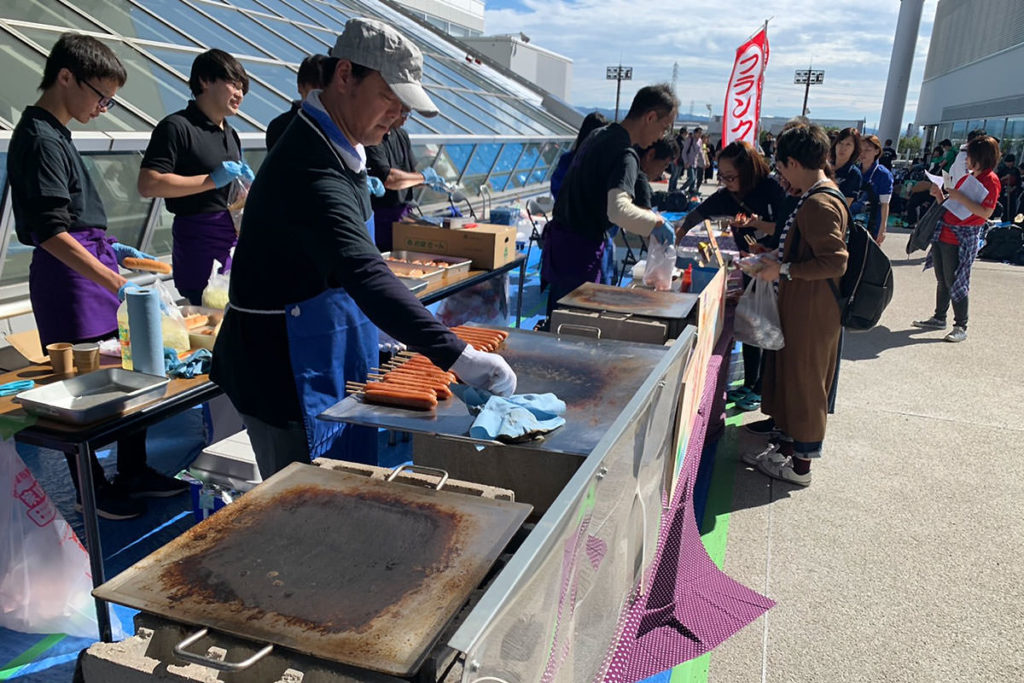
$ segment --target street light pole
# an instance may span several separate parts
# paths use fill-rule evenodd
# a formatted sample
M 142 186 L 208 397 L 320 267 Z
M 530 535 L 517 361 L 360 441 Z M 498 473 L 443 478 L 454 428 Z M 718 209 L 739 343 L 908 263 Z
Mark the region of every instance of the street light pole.
M 632 67 L 624 67 L 620 65 L 618 67 L 606 67 L 606 80 L 617 80 L 615 114 L 615 122 L 617 122 L 619 117 L 619 111 L 621 87 L 622 80 L 632 80 Z
M 822 84 L 824 77 L 824 70 L 814 70 L 809 68 L 805 70 L 799 70 L 795 71 L 794 84 L 805 84 L 805 92 L 801 116 L 806 116 L 808 99 L 809 93 L 809 89 L 812 84 Z

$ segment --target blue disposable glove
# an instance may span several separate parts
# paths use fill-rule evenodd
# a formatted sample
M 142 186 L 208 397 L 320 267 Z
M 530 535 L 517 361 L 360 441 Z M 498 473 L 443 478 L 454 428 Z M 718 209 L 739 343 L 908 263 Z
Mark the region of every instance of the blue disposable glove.
M 650 236 L 662 244 L 670 244 L 674 243 L 676 238 L 675 231 L 666 223 L 662 223 L 653 229 Z
M 241 170 L 240 177 L 244 179 L 247 183 L 251 184 L 255 178 L 255 172 L 251 168 L 246 162 L 242 161 L 241 164 Z
M 210 172 L 210 176 L 214 183 L 216 188 L 221 188 L 229 184 L 233 180 L 243 174 L 243 166 L 242 162 L 232 161 L 223 161 L 221 165 Z
M 120 287 L 117 294 L 118 298 L 121 302 L 125 301 L 127 292 L 131 291 L 135 291 L 142 288 L 136 283 L 128 280 L 125 284 Z
M 383 182 L 378 178 L 371 175 L 367 175 L 367 185 L 372 196 L 381 197 L 385 194 L 385 187 Z
M 115 254 L 117 262 L 120 266 L 124 266 L 124 258 L 135 258 L 155 260 L 154 256 L 145 253 L 129 245 L 118 242 L 113 242 L 110 245 Z
M 429 167 L 422 170 L 421 173 L 424 178 L 424 183 L 437 192 L 447 192 L 447 184 L 445 180 L 441 178 L 433 168 Z

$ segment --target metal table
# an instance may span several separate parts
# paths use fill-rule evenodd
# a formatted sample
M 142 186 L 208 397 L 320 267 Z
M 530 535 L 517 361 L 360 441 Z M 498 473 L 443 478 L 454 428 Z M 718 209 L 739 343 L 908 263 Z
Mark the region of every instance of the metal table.
M 416 294 L 424 305 L 435 303 L 447 297 L 481 283 L 509 272 L 514 269 L 519 268 L 518 295 L 516 309 L 516 328 L 520 327 L 521 321 L 523 292 L 526 272 L 527 254 L 517 254 L 517 258 L 506 264 L 492 270 L 471 270 L 449 280 L 442 280 L 432 283 Z
M 100 539 L 91 459 L 96 448 L 116 441 L 127 434 L 154 424 L 194 406 L 210 400 L 221 394 L 221 390 L 205 375 L 192 379 L 172 379 L 163 398 L 131 410 L 119 417 L 87 425 L 69 425 L 42 419 L 16 433 L 13 437 L 20 442 L 75 455 L 81 491 L 86 544 L 94 587 L 104 582 L 103 558 Z M 38 385 L 47 384 L 66 378 L 53 375 L 51 366 L 47 365 L 30 365 L 20 370 L 0 374 L 0 384 L 13 381 L 31 379 Z M 97 617 L 101 640 L 111 642 L 111 624 L 105 601 L 96 598 Z M 0 398 L 0 416 L 24 420 L 28 414 L 9 396 Z
M 552 452 L 587 455 L 604 435 L 604 428 L 616 418 L 667 351 L 667 347 L 612 340 L 595 340 L 572 336 L 559 337 L 552 334 L 510 329 L 510 335 L 499 352 L 516 372 L 518 379 L 517 393 L 554 393 L 567 404 L 566 424 L 547 435 L 545 439 L 516 444 L 517 448 L 530 448 Z M 362 403 L 361 399 L 350 396 L 321 414 L 320 419 L 436 436 L 475 443 L 498 444 L 471 438 L 468 433 L 475 418 L 457 398 L 441 402 L 434 411 L 422 412 Z

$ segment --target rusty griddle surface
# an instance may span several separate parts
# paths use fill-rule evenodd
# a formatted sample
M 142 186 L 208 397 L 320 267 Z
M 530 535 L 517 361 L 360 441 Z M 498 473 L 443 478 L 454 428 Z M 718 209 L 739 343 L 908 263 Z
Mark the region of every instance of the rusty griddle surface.
M 360 476 L 296 463 L 94 591 L 98 597 L 190 624 L 205 626 L 257 641 L 270 642 L 317 657 L 398 676 L 408 676 L 418 669 L 444 627 L 460 608 L 530 511 L 530 506 L 377 481 Z
M 546 435 L 544 439 L 518 444 L 515 447 L 585 456 L 590 452 L 644 381 L 667 350 L 664 346 L 612 340 L 596 340 L 571 335 L 560 337 L 550 334 L 511 329 L 508 339 L 497 351 L 517 373 L 517 394 L 552 392 L 566 403 L 565 425 Z M 467 434 L 475 418 L 458 398 L 441 401 L 434 411 L 418 411 L 368 404 L 351 395 L 319 416 L 324 419 L 473 441 Z
M 558 300 L 558 306 L 563 307 L 631 314 L 648 317 L 682 319 L 688 316 L 699 298 L 696 294 L 672 292 L 663 292 L 641 289 L 630 289 L 593 283 L 586 283 Z

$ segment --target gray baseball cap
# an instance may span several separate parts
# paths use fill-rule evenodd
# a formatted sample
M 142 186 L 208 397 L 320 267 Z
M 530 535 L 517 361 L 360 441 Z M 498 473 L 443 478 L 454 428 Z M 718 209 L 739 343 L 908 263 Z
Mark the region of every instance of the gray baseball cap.
M 353 18 L 347 21 L 343 34 L 339 35 L 329 56 L 349 60 L 354 63 L 378 71 L 404 106 L 429 118 L 440 113 L 421 85 L 423 58 L 420 49 L 392 27 L 382 22 L 365 18 Z

